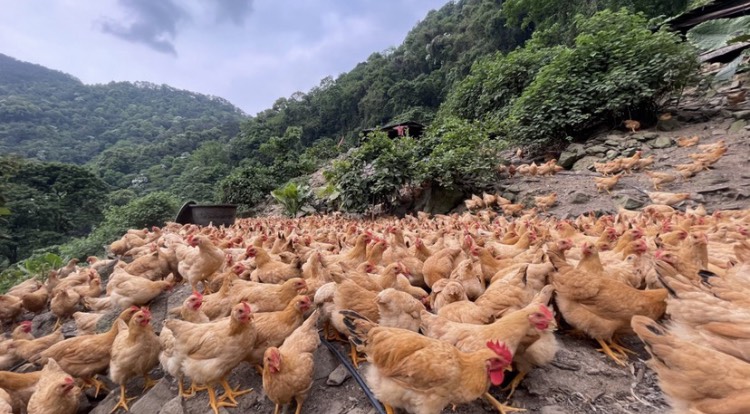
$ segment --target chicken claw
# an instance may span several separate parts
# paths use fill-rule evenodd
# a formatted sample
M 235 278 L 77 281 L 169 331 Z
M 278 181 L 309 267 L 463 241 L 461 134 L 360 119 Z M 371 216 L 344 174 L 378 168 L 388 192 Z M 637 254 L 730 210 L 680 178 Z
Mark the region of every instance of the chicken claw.
M 148 374 L 144 374 L 144 392 L 156 385 L 158 382 L 150 377 Z M 180 384 L 181 386 L 181 382 L 180 380 Z
M 338 331 L 329 323 L 331 322 L 326 321 L 323 328 L 325 335 L 326 340 L 331 341 L 337 341 L 346 343 L 346 340 L 342 338 Z
M 508 394 L 506 402 L 511 398 L 517 387 L 523 380 L 527 374 L 527 372 L 521 371 L 518 372 L 518 373 L 513 379 L 509 385 L 502 389 L 502 391 L 510 391 L 510 393 Z
M 215 414 L 219 414 L 219 407 L 233 407 L 236 405 L 231 405 L 231 403 L 227 403 L 222 401 L 218 401 L 216 397 L 216 392 L 212 385 L 207 385 L 207 388 L 209 396 L 209 405 L 213 410 Z
M 224 393 L 220 399 L 221 401 L 230 400 L 233 405 L 231 406 L 235 406 L 238 404 L 235 398 L 253 391 L 252 388 L 245 390 L 233 389 L 226 379 L 222 378 L 220 381 L 220 383 L 224 389 Z
M 84 379 L 84 386 L 87 387 L 94 387 L 95 389 L 95 393 L 94 398 L 97 398 L 100 390 L 103 389 L 106 391 L 109 391 L 108 387 L 102 382 L 98 380 L 95 378 L 90 378 L 88 379 Z
M 618 350 L 617 356 L 612 350 L 610 346 L 604 341 L 600 339 L 597 339 L 597 342 L 600 344 L 601 348 L 596 350 L 604 353 L 615 361 L 615 363 L 621 366 L 627 366 L 626 362 L 622 358 L 627 359 L 627 354 L 622 353 Z M 614 348 L 614 343 L 613 346 Z
M 196 386 L 195 383 L 192 383 L 190 388 L 186 394 L 183 390 L 183 398 L 189 399 L 195 396 L 198 392 L 207 390 L 209 388 L 205 387 Z
M 386 412 L 386 414 L 393 414 L 395 413 L 393 409 L 390 405 L 383 403 L 384 408 Z
M 506 414 L 509 412 L 521 412 L 526 411 L 525 409 L 517 408 L 511 406 L 505 405 L 501 403 L 496 399 L 487 391 L 483 396 L 485 400 L 495 407 L 501 414 Z
M 350 343 L 350 357 L 355 368 L 359 368 L 359 362 L 363 362 L 367 360 L 364 358 L 359 357 L 356 347 L 353 343 Z
M 124 385 L 120 385 L 120 398 L 117 404 L 113 408 L 110 412 L 111 413 L 115 412 L 118 408 L 122 408 L 127 412 L 129 411 L 128 402 L 136 398 L 137 397 L 127 398 L 126 399 L 125 387 Z

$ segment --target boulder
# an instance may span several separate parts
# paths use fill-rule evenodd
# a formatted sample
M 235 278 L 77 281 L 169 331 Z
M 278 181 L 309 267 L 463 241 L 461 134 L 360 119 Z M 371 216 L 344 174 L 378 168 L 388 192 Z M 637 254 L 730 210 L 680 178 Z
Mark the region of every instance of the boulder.
M 590 155 L 599 154 L 605 154 L 608 149 L 608 148 L 602 145 L 593 145 L 595 146 L 588 147 L 586 150 L 586 154 Z
M 600 162 L 600 157 L 590 156 L 586 156 L 576 161 L 571 170 L 578 171 L 583 171 L 587 170 L 596 162 Z
M 606 158 L 609 160 L 612 160 L 618 157 L 619 154 L 618 151 L 611 149 L 609 150 L 608 150 L 606 154 Z
M 731 124 L 729 131 L 730 133 L 734 133 L 739 132 L 745 128 L 748 124 L 746 123 L 748 122 L 743 119 L 739 119 Z
M 616 197 L 612 200 L 617 206 L 629 210 L 634 210 L 643 206 L 644 202 L 636 198 L 626 195 L 623 195 Z
M 653 148 L 657 149 L 661 149 L 670 147 L 674 144 L 671 138 L 663 136 L 661 136 L 649 142 L 648 145 Z
M 571 198 L 570 203 L 575 204 L 584 204 L 588 202 L 591 198 L 591 196 L 585 193 L 579 192 L 575 192 Z
M 162 411 L 165 401 L 171 400 L 174 396 L 170 389 L 169 381 L 163 378 L 152 388 L 144 395 L 133 404 L 130 406 L 132 413 L 154 414 L 158 414 Z M 181 412 L 182 408 L 180 403 L 179 407 Z M 173 414 L 175 411 L 171 411 Z
M 672 131 L 676 130 L 680 128 L 680 124 L 677 118 L 673 117 L 665 120 L 658 120 L 657 122 L 656 129 L 659 131 Z
M 340 364 L 328 377 L 326 384 L 330 386 L 339 386 L 345 382 L 351 375 L 344 365 Z
M 583 145 L 575 143 L 569 145 L 566 150 L 561 153 L 558 159 L 557 164 L 561 166 L 566 169 L 570 169 L 576 161 L 583 157 L 586 153 Z

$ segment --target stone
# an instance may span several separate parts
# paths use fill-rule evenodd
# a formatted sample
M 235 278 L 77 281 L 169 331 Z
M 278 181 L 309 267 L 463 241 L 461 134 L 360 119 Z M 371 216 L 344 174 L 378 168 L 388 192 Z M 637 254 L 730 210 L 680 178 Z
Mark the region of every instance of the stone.
M 711 132 L 712 136 L 721 136 L 726 134 L 726 131 L 722 130 L 712 130 Z
M 734 119 L 750 120 L 750 110 L 745 110 L 743 111 L 734 112 L 733 115 Z
M 130 406 L 132 413 L 154 414 L 158 414 L 163 407 L 165 401 L 172 399 L 174 395 L 170 389 L 169 381 L 163 378 L 153 387 L 133 404 Z
M 621 142 L 621 140 L 608 139 L 603 143 L 607 146 L 608 146 L 616 148 L 620 146 Z
M 661 136 L 649 142 L 648 145 L 653 148 L 657 149 L 661 149 L 671 147 L 673 144 L 672 138 Z
M 606 156 L 607 159 L 612 160 L 616 158 L 619 154 L 618 151 L 612 149 L 607 151 Z
M 645 133 L 636 133 L 631 136 L 631 138 L 637 141 L 643 142 L 647 141 L 652 138 L 647 137 L 647 134 Z
M 680 128 L 680 122 L 674 117 L 667 120 L 661 120 L 661 119 L 657 122 L 656 129 L 660 131 L 672 131 L 676 130 Z
M 339 386 L 345 382 L 351 375 L 344 365 L 340 364 L 328 377 L 326 384 L 330 386 Z
M 585 150 L 582 144 L 573 143 L 569 145 L 566 150 L 561 153 L 558 159 L 557 164 L 561 166 L 566 169 L 570 169 L 576 161 L 585 156 Z
M 541 408 L 540 410 L 540 414 L 568 414 L 568 412 L 566 411 L 561 407 L 557 405 L 554 405 L 550 406 L 546 406 Z
M 597 154 L 602 154 L 606 153 L 607 149 L 608 148 L 602 145 L 595 145 L 586 149 L 586 154 L 590 155 Z
M 585 156 L 579 160 L 573 165 L 572 170 L 575 171 L 584 171 L 589 169 L 595 162 L 599 162 L 600 157 L 589 156 Z
M 746 121 L 742 119 L 741 119 L 732 123 L 729 129 L 730 134 L 731 133 L 735 133 L 740 131 L 745 128 L 744 127 L 748 125 Z
M 313 375 L 313 379 L 316 380 L 326 378 L 335 370 L 339 363 L 339 362 L 330 350 L 325 346 L 321 345 L 316 350 L 313 356 L 315 361 Z
M 633 156 L 640 147 L 638 146 L 634 147 L 632 147 L 626 148 L 621 151 L 620 150 L 620 155 L 624 157 L 629 157 Z
M 516 194 L 521 192 L 522 189 L 520 185 L 512 185 L 506 187 L 506 191 Z
M 575 204 L 584 204 L 588 202 L 591 198 L 588 194 L 580 192 L 575 192 L 571 198 L 570 203 Z
M 163 405 L 161 409 L 157 414 L 185 414 L 182 406 L 182 397 L 176 396 Z
M 640 200 L 627 195 L 621 195 L 613 199 L 614 203 L 619 207 L 629 210 L 634 210 L 640 208 L 645 204 Z
M 621 147 L 626 148 L 640 148 L 641 145 L 639 141 L 632 139 L 628 140 L 627 140 L 621 143 Z

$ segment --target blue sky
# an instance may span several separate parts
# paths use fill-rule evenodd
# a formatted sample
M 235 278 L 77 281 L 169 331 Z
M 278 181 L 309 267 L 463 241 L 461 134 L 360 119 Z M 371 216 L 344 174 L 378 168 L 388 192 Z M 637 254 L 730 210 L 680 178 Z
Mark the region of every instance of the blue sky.
M 408 31 L 432 9 L 440 8 L 447 0 L 175 0 L 34 0 L 16 1 L 4 0 L 0 17 L 0 53 L 71 74 L 86 83 L 105 83 L 111 81 L 146 81 L 223 97 L 250 114 L 266 109 L 278 98 L 299 91 L 306 92 L 324 77 L 348 71 L 372 53 L 400 44 Z

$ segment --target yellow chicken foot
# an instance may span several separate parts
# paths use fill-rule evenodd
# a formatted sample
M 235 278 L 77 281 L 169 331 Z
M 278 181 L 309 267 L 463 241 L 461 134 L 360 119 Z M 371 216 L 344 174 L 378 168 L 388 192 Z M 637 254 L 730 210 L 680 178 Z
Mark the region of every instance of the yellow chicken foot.
M 219 399 L 223 401 L 227 399 L 230 400 L 232 404 L 237 405 L 236 397 L 238 397 L 253 391 L 253 389 L 242 390 L 234 389 L 232 388 L 225 378 L 220 379 L 220 383 L 224 389 L 224 395 Z
M 483 396 L 484 399 L 492 405 L 502 414 L 506 414 L 509 412 L 520 412 L 527 411 L 524 409 L 516 408 L 511 406 L 505 405 L 501 403 L 496 399 L 487 391 Z
M 600 339 L 597 339 L 597 342 L 600 344 L 601 348 L 596 350 L 602 352 L 614 360 L 618 365 L 622 366 L 626 366 L 626 362 L 621 359 L 622 355 L 619 356 L 615 354 L 606 342 Z
M 87 387 L 94 387 L 95 389 L 95 393 L 94 398 L 97 398 L 100 390 L 103 389 L 106 391 L 110 391 L 109 390 L 104 383 L 98 380 L 94 377 L 88 379 L 84 379 L 84 386 Z
M 150 377 L 148 374 L 144 374 L 144 392 L 156 385 L 158 382 Z
M 502 389 L 502 391 L 506 391 L 510 390 L 510 393 L 508 394 L 506 402 L 509 401 L 516 389 L 519 384 L 520 384 L 527 374 L 527 373 L 523 371 L 519 371 L 518 373 L 513 379 L 509 385 Z
M 629 349 L 622 344 L 616 339 L 613 339 L 609 345 L 613 349 L 622 355 L 627 357 L 627 354 L 631 354 L 634 355 L 637 353 Z
M 354 344 L 350 343 L 350 357 L 355 368 L 359 368 L 359 362 L 363 362 L 367 360 L 364 358 L 360 358 L 357 352 L 356 347 Z
M 115 412 L 119 408 L 123 408 L 126 412 L 129 411 L 128 402 L 136 398 L 134 397 L 130 398 L 126 398 L 125 387 L 124 385 L 120 385 L 120 398 L 117 404 L 110 412 L 111 413 Z
M 262 365 L 260 365 L 256 364 L 254 367 L 257 373 L 262 376 L 263 374 L 263 369 Z
M 301 414 L 301 411 L 303 403 L 303 399 L 299 397 L 295 397 L 296 405 L 295 414 Z
M 207 388 L 209 396 L 209 405 L 213 410 L 215 414 L 219 414 L 219 407 L 234 407 L 235 405 L 225 402 L 217 400 L 216 396 L 216 392 L 213 385 L 207 385 Z
M 53 328 L 53 331 L 56 331 L 61 325 L 61 319 L 62 318 L 58 317 L 55 324 Z
M 329 321 L 324 322 L 324 329 L 326 340 L 331 341 L 347 342 L 347 341 L 343 339 L 337 330 L 331 325 Z
M 386 414 L 393 414 L 395 413 L 393 409 L 390 405 L 383 403 L 384 408 L 386 412 Z
M 188 398 L 193 396 L 193 392 L 192 388 L 186 393 L 184 389 L 183 378 L 179 377 L 177 378 L 178 388 L 178 396 L 182 397 L 183 398 Z
M 280 406 L 281 405 L 277 404 L 275 406 L 274 414 L 279 414 L 280 410 Z
M 203 391 L 209 389 L 206 387 L 196 386 L 195 383 L 192 383 L 190 388 L 187 393 L 184 393 L 183 397 L 187 399 L 194 397 L 198 392 Z

